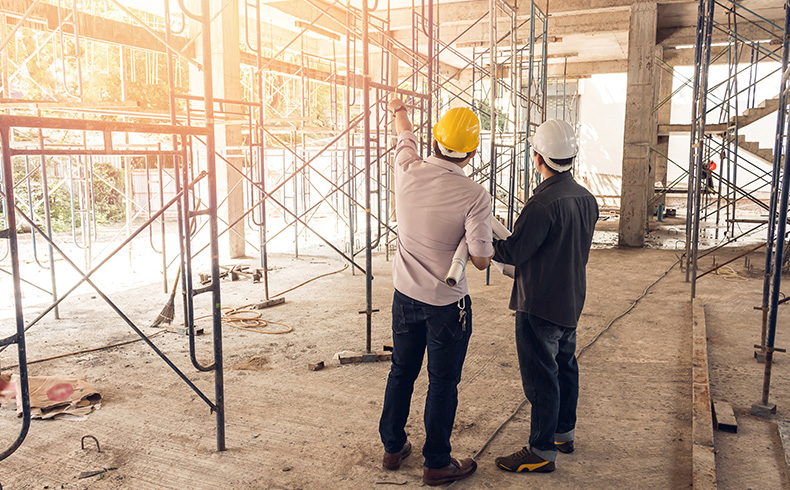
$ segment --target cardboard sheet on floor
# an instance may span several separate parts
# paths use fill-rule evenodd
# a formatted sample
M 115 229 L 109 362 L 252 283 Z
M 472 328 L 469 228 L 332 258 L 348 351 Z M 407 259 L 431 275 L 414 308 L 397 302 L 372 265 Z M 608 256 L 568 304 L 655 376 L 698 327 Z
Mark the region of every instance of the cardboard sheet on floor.
M 60 376 L 47 376 L 45 377 L 29 377 L 28 382 L 30 391 L 31 413 L 32 418 L 48 419 L 55 418 L 61 418 L 82 419 L 101 406 L 101 395 L 85 380 L 80 378 Z M 18 375 L 9 376 L 0 376 L 0 406 L 8 406 L 13 402 L 19 414 L 22 410 L 22 404 L 16 401 L 21 399 Z

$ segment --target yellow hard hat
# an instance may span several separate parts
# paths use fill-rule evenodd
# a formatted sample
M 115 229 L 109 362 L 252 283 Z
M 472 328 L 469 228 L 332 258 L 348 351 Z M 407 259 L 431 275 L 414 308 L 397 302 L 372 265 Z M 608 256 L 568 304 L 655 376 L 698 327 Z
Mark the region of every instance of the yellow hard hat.
M 480 123 L 478 118 L 474 112 L 467 107 L 449 109 L 433 128 L 433 136 L 439 144 L 448 149 L 455 152 L 468 153 L 476 149 L 479 144 Z

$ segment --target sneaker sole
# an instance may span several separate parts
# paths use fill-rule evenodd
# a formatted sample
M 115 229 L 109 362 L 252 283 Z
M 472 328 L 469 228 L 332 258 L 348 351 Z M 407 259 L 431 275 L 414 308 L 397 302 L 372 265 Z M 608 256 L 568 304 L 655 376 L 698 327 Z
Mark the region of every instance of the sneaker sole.
M 565 443 L 557 444 L 555 441 L 555 446 L 559 452 L 563 453 L 564 454 L 569 454 L 573 453 L 575 448 L 572 445 L 569 450 L 564 448 L 566 448 Z
M 531 464 L 521 464 L 518 468 L 514 469 L 509 468 L 499 463 L 496 463 L 496 466 L 501 469 L 506 471 L 518 473 L 526 472 L 531 473 L 547 473 L 555 471 L 555 465 L 549 461 L 550 462 Z

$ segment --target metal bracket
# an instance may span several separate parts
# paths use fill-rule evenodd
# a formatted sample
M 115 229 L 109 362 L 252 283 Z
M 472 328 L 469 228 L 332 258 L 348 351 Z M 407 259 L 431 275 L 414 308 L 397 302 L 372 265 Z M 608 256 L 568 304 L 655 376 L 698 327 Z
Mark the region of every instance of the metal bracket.
M 756 343 L 753 347 L 762 351 L 769 352 L 776 352 L 787 353 L 786 349 L 782 348 L 764 346 L 757 344 Z
M 0 347 L 17 343 L 17 334 L 8 337 L 0 340 Z

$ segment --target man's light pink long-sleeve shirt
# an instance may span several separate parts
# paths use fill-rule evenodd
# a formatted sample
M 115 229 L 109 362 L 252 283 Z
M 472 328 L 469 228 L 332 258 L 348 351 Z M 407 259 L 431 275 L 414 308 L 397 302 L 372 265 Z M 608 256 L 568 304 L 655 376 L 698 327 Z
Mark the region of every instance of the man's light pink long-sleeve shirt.
M 455 302 L 469 293 L 465 274 L 453 288 L 443 282 L 457 246 L 465 234 L 470 256 L 489 257 L 493 254 L 490 197 L 482 186 L 469 179 L 458 165 L 433 156 L 423 160 L 419 155 L 417 138 L 410 130 L 399 134 L 395 157 L 395 195 L 398 226 L 398 249 L 393 265 L 393 280 L 395 289 L 412 298 L 436 306 L 444 306 Z

